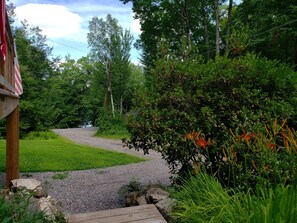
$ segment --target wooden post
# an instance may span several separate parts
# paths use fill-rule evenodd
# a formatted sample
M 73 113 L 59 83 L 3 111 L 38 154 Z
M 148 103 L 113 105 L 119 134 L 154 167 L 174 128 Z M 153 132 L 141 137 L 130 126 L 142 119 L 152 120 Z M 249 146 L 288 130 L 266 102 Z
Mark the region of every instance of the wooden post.
M 6 188 L 8 188 L 11 181 L 11 180 L 20 178 L 19 177 L 19 106 L 17 106 L 15 110 L 10 114 L 7 117 L 7 123 L 6 130 L 7 128 L 6 143 Z

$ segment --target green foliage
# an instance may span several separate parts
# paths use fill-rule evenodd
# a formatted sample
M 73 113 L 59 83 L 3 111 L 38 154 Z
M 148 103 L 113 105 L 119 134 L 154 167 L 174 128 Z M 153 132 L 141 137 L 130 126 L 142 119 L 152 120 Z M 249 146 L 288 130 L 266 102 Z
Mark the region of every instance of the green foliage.
M 122 114 L 123 108 L 123 103 L 127 95 L 127 83 L 129 79 L 130 73 L 129 65 L 130 61 L 130 53 L 133 37 L 130 31 L 126 29 L 124 30 L 118 23 L 117 19 L 113 18 L 109 13 L 104 20 L 94 16 L 89 23 L 89 32 L 87 36 L 89 45 L 91 50 L 90 55 L 92 56 L 92 60 L 104 65 L 104 78 L 100 81 L 104 83 L 105 95 L 104 103 L 107 110 L 110 104 L 112 108 L 112 114 L 117 106 Z
M 47 140 L 20 140 L 20 172 L 26 172 L 63 171 L 80 170 L 101 168 L 139 162 L 144 161 L 144 159 L 122 153 L 105 150 L 82 145 L 75 144 L 69 141 L 59 138 L 55 139 Z M 0 171 L 5 171 L 5 141 L 0 140 Z
M 260 189 L 256 195 L 249 192 L 245 194 L 237 192 L 233 190 L 225 190 L 216 179 L 204 173 L 199 174 L 191 177 L 186 181 L 184 181 L 182 186 L 174 190 L 171 196 L 177 200 L 175 208 L 172 214 L 176 222 L 180 223 L 215 222 L 237 222 L 251 223 L 260 222 L 295 222 L 297 218 L 297 194 L 296 186 L 290 186 L 284 187 L 280 186 L 273 189 L 264 190 Z
M 55 219 L 51 219 L 47 218 L 43 212 L 35 210 L 31 207 L 31 195 L 28 194 L 22 191 L 19 191 L 13 195 L 10 195 L 8 199 L 7 195 L 3 192 L 1 192 L 0 197 L 0 221 L 8 223 L 47 223 L 54 222 L 61 223 L 67 222 L 61 212 L 59 216 L 55 216 Z
M 186 38 L 189 48 L 200 49 L 197 53 L 199 53 L 206 58 L 206 49 L 209 48 L 214 56 L 213 50 L 215 47 L 215 25 L 213 21 L 214 11 L 214 1 L 204 0 L 180 1 L 180 2 L 165 0 L 155 0 L 157 1 L 145 0 L 141 1 L 135 0 L 121 0 L 123 3 L 132 2 L 132 9 L 135 14 L 135 18 L 140 19 L 141 23 L 141 32 L 140 37 L 136 42 L 136 48 L 142 51 L 142 61 L 144 65 L 148 67 L 154 64 L 157 58 L 157 54 L 159 53 L 156 40 L 165 39 L 170 43 L 170 51 L 178 53 L 178 47 L 182 38 Z M 208 38 L 208 44 L 206 44 L 206 38 Z M 205 29 L 208 30 L 205 34 Z M 219 2 L 221 6 L 222 1 Z M 201 24 L 198 27 L 197 24 Z
M 296 13 L 297 9 L 295 1 L 287 0 L 280 1 L 250 0 L 241 2 L 235 11 L 234 16 L 233 30 L 235 32 L 245 26 L 249 27 L 251 36 L 248 50 L 258 53 L 272 60 L 276 59 L 285 63 L 297 65 L 297 60 L 296 51 L 297 47 L 296 43 L 297 33 L 295 28 L 297 18 Z
M 245 209 L 241 199 L 242 194 L 236 194 L 231 190 L 229 191 L 224 189 L 216 179 L 204 173 L 202 173 L 190 178 L 186 181 L 184 181 L 181 187 L 170 195 L 177 200 L 175 209 L 173 213 L 173 216 L 177 222 L 182 223 L 215 222 L 217 223 L 222 222 L 242 222 L 246 223 L 250 213 Z
M 229 131 L 231 128 L 236 135 L 245 132 L 257 132 L 268 123 L 272 123 L 276 117 L 280 120 L 286 119 L 289 126 L 296 127 L 297 90 L 296 79 L 296 74 L 289 66 L 251 55 L 232 60 L 227 58 L 220 57 L 205 63 L 195 57 L 184 60 L 169 54 L 157 61 L 155 68 L 150 71 L 151 83 L 149 91 L 135 98 L 136 109 L 128 123 L 131 136 L 127 143 L 131 148 L 142 149 L 146 152 L 150 149 L 160 151 L 173 172 L 186 171 L 193 168 L 193 162 L 192 158 L 193 144 L 189 144 L 184 138 L 185 134 L 195 131 L 204 133 L 204 140 L 211 139 L 212 143 L 212 165 L 219 164 L 220 157 L 215 155 L 224 145 L 230 141 Z
M 186 134 L 185 140 L 194 146 L 191 151 L 193 167 L 196 174 L 200 171 L 201 166 L 206 170 L 208 174 L 213 175 L 225 186 L 235 188 L 244 191 L 251 189 L 254 191 L 258 188 L 273 188 L 277 185 L 282 185 L 293 184 L 297 176 L 296 170 L 297 166 L 297 134 L 287 126 L 285 128 L 285 121 L 279 126 L 276 120 L 272 126 L 267 127 L 264 133 L 260 131 L 256 133 L 246 132 L 240 135 L 234 135 L 232 131 L 230 136 L 231 142 L 227 143 L 221 148 L 216 148 L 210 140 L 206 141 L 201 132 L 194 132 Z
M 42 140 L 57 139 L 58 137 L 59 136 L 55 133 L 51 131 L 47 131 L 45 132 L 31 132 L 26 135 L 24 139 L 27 140 Z
M 55 76 L 51 78 L 51 84 L 52 88 L 49 100 L 52 105 L 51 109 L 52 113 L 51 119 L 52 125 L 58 128 L 69 128 L 78 127 L 94 120 L 94 114 L 97 106 L 99 106 L 98 98 L 91 94 L 91 90 L 90 83 L 93 79 L 94 72 L 95 68 L 92 67 L 91 62 L 87 58 L 83 58 L 77 61 L 74 60 L 69 57 L 65 57 L 65 62 L 61 63 L 59 67 L 60 69 Z
M 128 132 L 125 125 L 123 116 L 117 114 L 114 116 L 109 112 L 111 111 L 107 111 L 103 108 L 100 109 L 98 120 L 97 118 L 96 126 L 98 126 L 98 130 L 96 134 L 99 136 L 102 135 L 128 135 Z
M 133 178 L 134 179 L 130 180 L 128 184 L 121 187 L 118 192 L 120 194 L 126 194 L 132 192 L 141 192 L 143 190 L 143 186 L 141 184 L 137 179 Z
M 258 194 L 253 196 L 246 196 L 245 201 L 247 204 L 247 209 L 252 210 L 252 214 L 250 216 L 250 223 L 267 222 L 275 223 L 282 222 L 291 223 L 296 222 L 297 216 L 297 190 L 296 186 L 291 186 L 283 187 L 285 186 L 280 186 L 274 189 L 264 190 L 259 188 Z
M 21 136 L 31 131 L 39 131 L 46 130 L 50 127 L 52 122 L 53 108 L 51 101 L 49 100 L 49 94 L 51 91 L 50 79 L 53 75 L 54 71 L 51 60 L 48 58 L 51 54 L 51 48 L 45 44 L 46 39 L 41 34 L 41 30 L 37 27 L 30 27 L 25 21 L 22 26 L 14 29 L 14 36 L 17 47 L 18 55 L 18 59 L 20 66 L 24 93 L 22 94 L 20 102 L 20 126 Z
M 251 188 L 255 190 L 257 187 L 266 188 L 274 188 L 277 184 L 286 185 L 296 183 L 297 175 L 297 136 L 296 132 L 285 125 L 285 121 L 279 126 L 276 120 L 271 126 L 267 126 L 265 132 L 260 131 L 255 133 L 249 132 L 245 132 L 240 135 L 233 135 L 231 143 L 227 144 L 220 152 L 220 154 L 223 158 L 221 163 L 218 165 L 217 176 L 223 184 L 235 188 L 242 190 L 247 190 Z

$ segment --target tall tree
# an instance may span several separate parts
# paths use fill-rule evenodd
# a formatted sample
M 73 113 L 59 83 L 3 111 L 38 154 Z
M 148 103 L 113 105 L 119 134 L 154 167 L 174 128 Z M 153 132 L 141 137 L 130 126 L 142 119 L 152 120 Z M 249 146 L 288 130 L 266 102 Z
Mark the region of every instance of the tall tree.
M 232 16 L 233 0 L 229 0 L 228 13 L 227 21 L 226 34 L 226 42 L 225 51 L 225 55 L 228 55 L 229 53 L 229 49 L 230 33 L 231 30 Z
M 46 45 L 45 41 L 45 37 L 41 35 L 41 30 L 37 27 L 31 27 L 25 22 L 23 22 L 21 27 L 14 28 L 14 34 L 18 51 L 18 57 L 22 75 L 24 92 L 20 101 L 21 106 L 20 114 L 21 130 L 25 132 L 36 130 L 46 129 L 50 127 L 52 123 L 52 105 L 50 100 L 48 100 L 51 87 L 50 84 L 50 80 L 54 73 L 52 61 L 48 59 L 51 54 L 51 48 Z
M 90 55 L 96 60 L 105 66 L 106 78 L 106 83 L 105 106 L 107 110 L 109 107 L 109 100 L 110 100 L 113 116 L 115 112 L 115 105 L 113 91 L 113 84 L 117 78 L 120 82 L 119 87 L 117 90 L 123 92 L 124 75 L 125 76 L 129 74 L 126 71 L 129 64 L 131 44 L 133 38 L 131 34 L 128 30 L 123 30 L 123 28 L 118 25 L 118 21 L 109 14 L 108 14 L 105 21 L 97 17 L 93 17 L 89 24 L 88 43 L 91 49 Z M 120 92 L 119 101 L 122 101 L 122 94 Z M 123 71 L 122 73 L 121 68 Z
M 187 39 L 188 46 L 192 49 L 192 53 L 200 53 L 207 59 L 213 56 L 210 49 L 215 48 L 215 21 L 213 16 L 214 12 L 214 0 L 173 0 L 145 0 L 141 1 L 137 0 L 121 0 L 123 3 L 132 2 L 133 6 L 132 9 L 135 14 L 135 18 L 140 20 L 141 28 L 142 32 L 136 46 L 141 49 L 143 62 L 147 67 L 154 64 L 154 61 L 156 61 L 158 48 L 158 42 L 165 39 L 170 43 L 170 51 L 180 52 L 179 49 L 184 40 Z
M 256 52 L 271 59 L 275 59 L 292 64 L 297 64 L 297 34 L 296 30 L 297 20 L 297 1 L 285 0 L 280 1 L 274 0 L 270 1 L 260 0 L 244 0 L 238 7 L 234 14 L 234 23 L 242 27 L 242 25 L 249 27 L 251 35 L 250 45 L 248 50 Z M 236 26 L 233 28 L 237 29 L 241 27 Z
M 77 61 L 73 59 L 72 60 L 69 55 L 65 57 L 65 61 L 61 63 L 59 67 L 59 71 L 55 77 L 51 79 L 51 86 L 52 86 L 50 94 L 51 96 L 51 101 L 53 101 L 54 108 L 53 112 L 54 112 L 53 126 L 61 128 L 77 127 L 85 124 L 91 121 L 90 113 L 92 109 L 88 96 L 90 89 L 90 85 L 89 83 L 92 75 L 87 65 L 88 62 L 86 58 L 82 58 Z
M 214 0 L 215 17 L 216 19 L 215 18 L 216 24 L 216 56 L 219 56 L 220 54 L 220 31 L 219 14 L 219 0 Z

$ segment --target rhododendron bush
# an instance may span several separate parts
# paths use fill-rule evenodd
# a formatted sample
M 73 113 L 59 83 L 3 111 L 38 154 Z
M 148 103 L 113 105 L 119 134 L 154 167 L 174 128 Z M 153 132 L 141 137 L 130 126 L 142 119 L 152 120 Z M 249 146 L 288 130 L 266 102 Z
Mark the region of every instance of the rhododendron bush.
M 291 181 L 293 176 L 284 177 L 285 163 L 277 163 L 285 153 L 296 157 L 296 152 L 283 151 L 282 147 L 287 147 L 287 141 L 281 141 L 281 132 L 271 138 L 271 132 L 266 130 L 278 119 L 283 132 L 297 127 L 297 95 L 296 72 L 286 65 L 251 55 L 233 59 L 222 57 L 206 62 L 196 58 L 184 59 L 165 54 L 160 60 L 156 61 L 154 68 L 149 70 L 147 77 L 149 81 L 146 91 L 136 97 L 134 111 L 130 118 L 128 127 L 131 137 L 126 143 L 130 148 L 140 149 L 147 153 L 150 149 L 159 151 L 170 167 L 172 173 L 198 172 L 202 164 L 209 173 L 218 177 L 224 185 L 239 186 L 244 188 L 257 183 L 264 179 L 271 179 L 277 175 L 283 175 L 275 181 Z M 278 165 L 282 165 L 281 169 L 274 172 L 273 169 Z M 248 185 L 238 185 L 239 182 L 249 182 Z M 266 162 L 271 156 L 276 158 Z M 253 179 L 254 174 L 261 177 Z M 286 119 L 286 125 L 281 124 Z M 235 176 L 230 177 L 231 173 Z

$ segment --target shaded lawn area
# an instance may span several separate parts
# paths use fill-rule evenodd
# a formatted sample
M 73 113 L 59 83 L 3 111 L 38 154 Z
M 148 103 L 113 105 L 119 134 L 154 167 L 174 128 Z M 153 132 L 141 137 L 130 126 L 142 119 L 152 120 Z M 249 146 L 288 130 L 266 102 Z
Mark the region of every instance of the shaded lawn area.
M 112 151 L 105 150 L 87 146 L 75 144 L 69 141 L 59 137 L 60 138 L 47 140 L 20 140 L 20 172 L 26 172 L 63 171 L 80 170 L 101 168 L 134 163 L 145 161 L 145 159 L 134 156 Z M 0 171 L 5 173 L 5 155 L 6 151 L 5 140 L 0 140 Z

